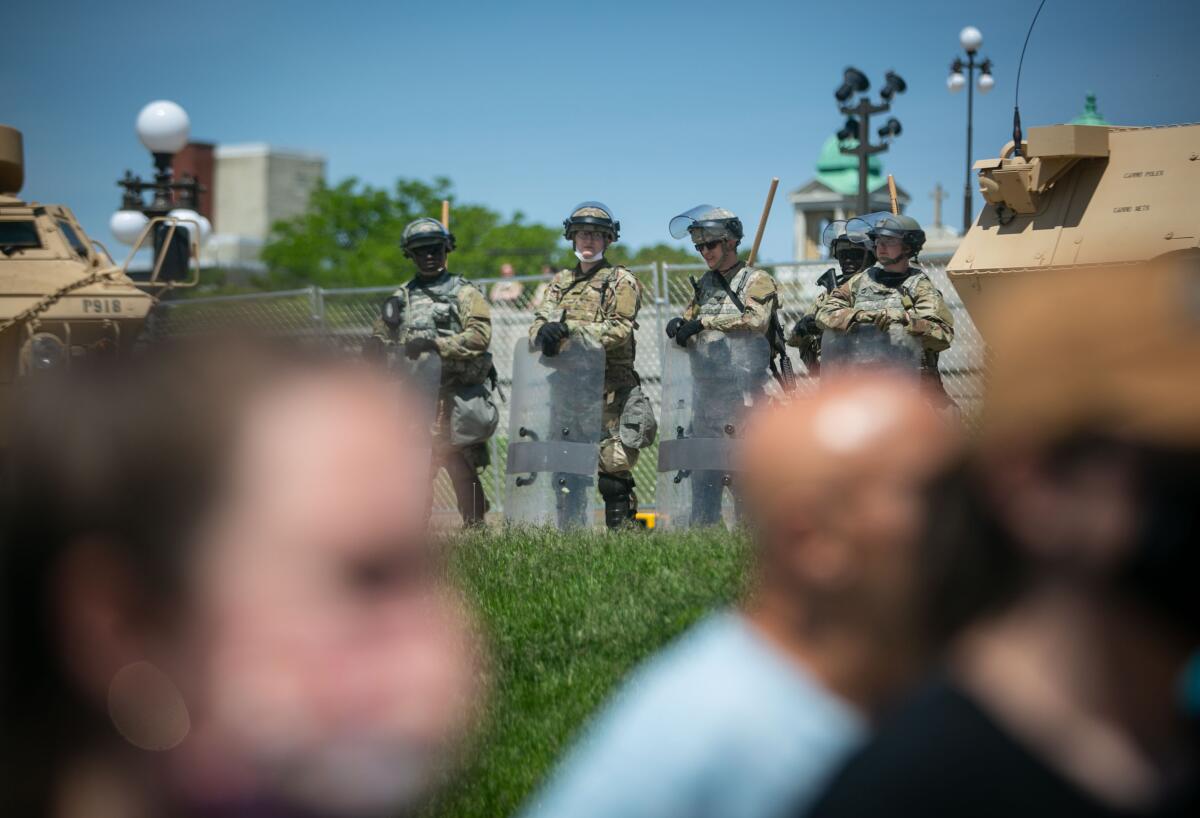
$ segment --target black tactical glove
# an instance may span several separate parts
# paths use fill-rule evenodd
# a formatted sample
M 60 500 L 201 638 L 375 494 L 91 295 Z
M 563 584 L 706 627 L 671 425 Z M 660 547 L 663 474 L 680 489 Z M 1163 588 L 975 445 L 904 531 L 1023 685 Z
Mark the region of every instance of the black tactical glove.
M 415 360 L 419 358 L 422 353 L 429 352 L 437 352 L 437 343 L 432 339 L 421 337 L 416 337 L 408 340 L 405 344 L 405 352 L 408 359 Z
M 798 320 L 793 330 L 793 334 L 798 336 L 805 337 L 820 336 L 822 333 L 822 329 L 817 323 L 814 314 L 806 314 Z
M 377 336 L 373 336 L 366 339 L 362 346 L 361 353 L 363 359 L 374 362 L 381 362 L 385 360 L 386 356 L 386 348 L 383 340 Z
M 535 344 L 541 347 L 544 356 L 553 357 L 558 354 L 561 344 L 569 335 L 569 331 L 565 323 L 561 322 L 547 322 L 540 327 L 535 337 Z
M 675 338 L 679 328 L 684 324 L 684 319 L 681 317 L 675 317 L 670 320 L 665 327 L 665 331 L 668 338 Z
M 693 319 L 684 322 L 676 331 L 674 339 L 679 346 L 686 348 L 687 342 L 690 338 L 703 330 L 702 322 L 697 319 Z

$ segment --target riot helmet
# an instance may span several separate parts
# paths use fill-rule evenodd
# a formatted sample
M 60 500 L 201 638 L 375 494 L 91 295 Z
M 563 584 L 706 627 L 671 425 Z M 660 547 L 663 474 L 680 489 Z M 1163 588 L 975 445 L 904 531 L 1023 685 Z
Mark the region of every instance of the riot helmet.
M 847 233 L 847 220 L 836 220 L 827 225 L 821 235 L 822 244 L 828 249 L 830 257 L 834 258 L 839 262 L 840 272 L 837 278 L 842 280 L 873 265 L 876 259 L 872 248 L 856 241 Z
M 669 229 L 672 237 L 679 239 L 689 235 L 694 243 L 699 244 L 710 241 L 731 240 L 738 242 L 744 235 L 742 223 L 734 213 L 726 209 L 704 204 L 692 208 L 674 217 L 670 222 Z
M 431 244 L 442 244 L 448 254 L 455 249 L 455 237 L 440 221 L 427 217 L 423 217 L 410 222 L 404 229 L 401 239 L 401 247 L 407 257 L 411 258 L 413 249 L 420 246 L 427 246 Z
M 563 221 L 564 237 L 569 240 L 573 240 L 575 233 L 581 230 L 589 229 L 604 234 L 610 242 L 616 242 L 619 236 L 620 223 L 613 218 L 612 211 L 605 205 L 596 201 L 585 201 L 573 208 L 568 218 Z
M 852 219 L 847 223 L 847 234 L 855 243 L 871 248 L 878 237 L 885 236 L 899 238 L 908 258 L 915 258 L 923 247 L 926 237 L 918 222 L 910 216 L 885 212 L 879 212 Z

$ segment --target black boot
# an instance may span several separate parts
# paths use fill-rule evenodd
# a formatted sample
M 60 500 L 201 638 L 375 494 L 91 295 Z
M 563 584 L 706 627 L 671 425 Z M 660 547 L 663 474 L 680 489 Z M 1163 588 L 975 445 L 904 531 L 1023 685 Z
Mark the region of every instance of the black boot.
M 486 514 L 490 508 L 478 475 L 472 475 L 469 481 L 464 483 L 456 481 L 454 485 L 457 503 L 464 523 L 464 527 L 476 527 L 484 524 Z
M 605 520 L 607 528 L 616 529 L 627 527 L 634 521 L 637 507 L 634 491 L 635 483 L 632 477 L 624 477 L 605 474 L 599 474 L 598 486 L 605 503 Z
M 459 455 L 449 459 L 446 465 L 456 497 L 457 505 L 463 520 L 464 527 L 474 527 L 483 525 L 486 514 L 490 507 L 477 472 L 460 453 Z

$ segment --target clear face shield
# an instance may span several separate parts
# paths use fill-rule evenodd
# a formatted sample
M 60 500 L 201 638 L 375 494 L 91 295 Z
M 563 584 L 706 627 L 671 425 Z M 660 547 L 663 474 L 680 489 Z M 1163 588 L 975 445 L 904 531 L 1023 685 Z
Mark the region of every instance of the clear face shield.
M 716 231 L 728 232 L 730 222 L 736 220 L 736 216 L 727 210 L 706 204 L 702 204 L 692 208 L 672 218 L 669 224 L 669 232 L 673 238 L 682 239 L 690 237 L 692 230 L 710 228 Z
M 836 220 L 826 225 L 821 235 L 821 243 L 826 249 L 828 257 L 837 260 L 842 275 L 847 276 L 864 269 L 874 257 L 870 249 L 856 241 L 848 234 L 848 220 Z

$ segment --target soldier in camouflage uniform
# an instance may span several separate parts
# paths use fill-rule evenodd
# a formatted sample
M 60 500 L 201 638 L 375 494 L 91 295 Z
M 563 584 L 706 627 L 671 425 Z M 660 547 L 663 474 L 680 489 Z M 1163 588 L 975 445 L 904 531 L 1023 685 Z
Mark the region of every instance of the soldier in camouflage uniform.
M 738 258 L 737 248 L 743 235 L 742 222 L 729 210 L 701 205 L 676 219 L 687 218 L 687 232 L 709 268 L 698 282 L 693 281 L 693 297 L 680 317 L 673 318 L 666 327 L 667 335 L 682 347 L 686 347 L 689 339 L 703 330 L 768 334 L 775 312 L 779 307 L 778 283 L 765 271 L 749 267 Z
M 446 255 L 454 249 L 455 238 L 438 220 L 423 217 L 406 226 L 400 242 L 405 255 L 416 263 L 419 274 L 388 298 L 364 352 L 372 357 L 383 357 L 390 350 L 414 360 L 427 351 L 438 355 L 442 360 L 437 416 L 434 428 L 435 468 L 445 468 L 452 481 L 460 514 L 467 526 L 481 525 L 488 508 L 478 473 L 490 463 L 487 442 L 499 418 L 486 384 L 492 372 L 490 307 L 481 292 L 462 278 L 446 270 Z
M 871 250 L 852 241 L 846 232 L 846 221 L 841 220 L 830 223 L 824 233 L 832 237 L 828 241 L 830 256 L 837 261 L 838 269 L 830 268 L 817 279 L 817 284 L 823 288 L 814 299 L 812 309 L 797 321 L 786 344 L 796 347 L 810 375 L 818 375 L 820 371 L 820 345 L 822 329 L 816 322 L 816 313 L 824 303 L 829 293 L 849 280 L 851 276 L 872 266 L 876 260 Z
M 864 239 L 873 243 L 877 264 L 851 277 L 828 294 L 816 315 L 816 322 L 822 329 L 837 332 L 853 332 L 857 327 L 869 324 L 884 332 L 900 327 L 918 341 L 922 352 L 920 360 L 921 375 L 933 386 L 939 401 L 945 405 L 952 404 L 942 385 L 938 368 L 938 355 L 952 344 L 954 333 L 952 316 L 941 293 L 925 273 L 913 264 L 925 242 L 925 234 L 916 220 L 906 215 L 880 214 L 870 220 L 870 228 Z
M 604 500 L 606 525 L 611 529 L 627 525 L 636 515 L 637 502 L 633 472 L 641 449 L 653 442 L 657 427 L 649 401 L 640 388 L 640 379 L 635 369 L 635 330 L 642 293 L 641 285 L 628 269 L 608 262 L 604 256 L 607 246 L 619 238 L 619 225 L 608 208 L 599 202 L 585 202 L 576 207 L 564 222 L 564 236 L 573 244 L 578 263 L 574 268 L 559 271 L 549 283 L 528 334 L 533 344 L 549 357 L 555 356 L 564 340 L 571 336 L 584 336 L 605 349 L 603 421 L 604 437 L 600 445 L 598 488 Z
M 699 281 L 692 280 L 693 296 L 680 317 L 673 318 L 666 326 L 666 334 L 682 347 L 701 331 L 710 330 L 729 334 L 746 333 L 766 335 L 771 346 L 782 345 L 776 315 L 780 302 L 777 281 L 766 271 L 748 266 L 738 258 L 738 246 L 744 234 L 741 220 L 729 210 L 701 205 L 673 219 L 671 233 L 678 238 L 684 229 L 709 268 Z M 721 438 L 728 414 L 727 401 L 742 401 L 747 394 L 765 397 L 763 373 L 772 365 L 769 354 L 753 372 L 734 371 L 715 360 L 712 365 L 693 367 L 693 435 Z M 724 474 L 714 480 L 710 476 L 693 478 L 693 525 L 715 525 L 721 521 L 722 484 L 732 485 L 732 474 Z M 705 354 L 720 356 L 722 350 L 711 344 L 705 348 Z

